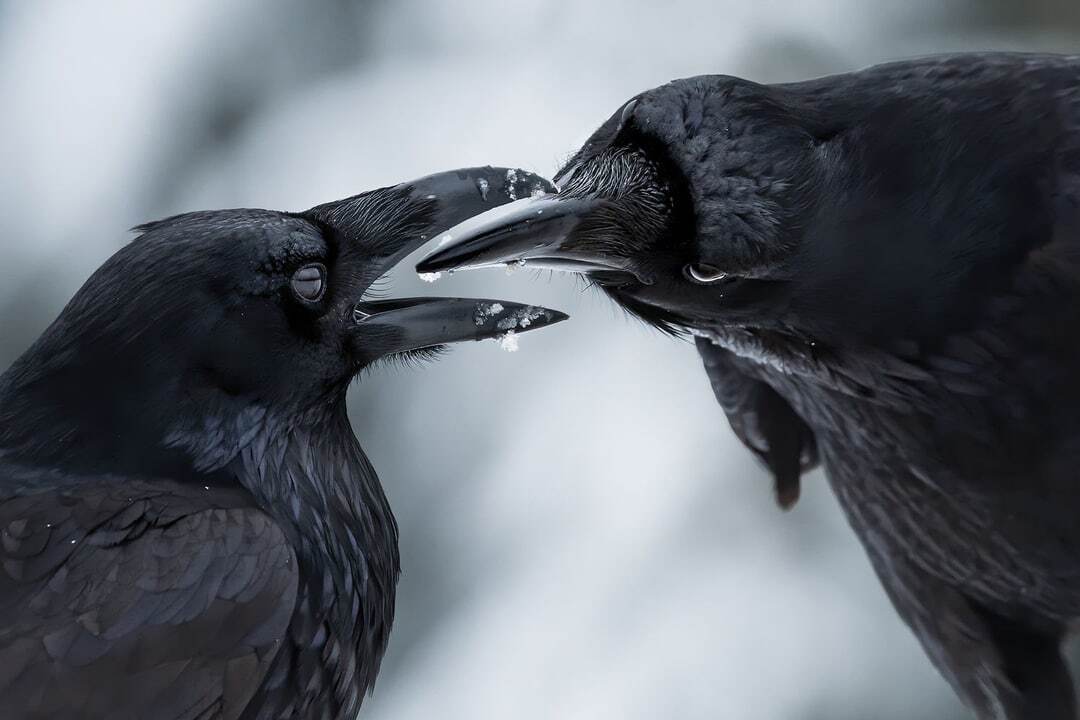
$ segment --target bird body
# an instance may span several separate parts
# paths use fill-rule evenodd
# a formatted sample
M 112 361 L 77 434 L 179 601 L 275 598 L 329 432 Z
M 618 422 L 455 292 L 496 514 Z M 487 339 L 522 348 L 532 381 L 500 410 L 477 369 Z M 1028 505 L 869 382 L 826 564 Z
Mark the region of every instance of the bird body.
M 728 76 L 690 77 L 640 94 L 611 116 L 559 173 L 560 195 L 505 205 L 450 231 L 456 240 L 417 266 L 424 271 L 523 261 L 582 272 L 627 310 L 671 334 L 693 334 L 714 391 L 736 434 L 773 473 L 781 506 L 795 503 L 801 474 L 820 463 L 898 613 L 917 635 L 930 658 L 981 720 L 1076 720 L 1076 701 L 1059 645 L 1080 614 L 1080 527 L 1073 516 L 1080 499 L 1080 340 L 1075 331 L 1080 299 L 1080 57 L 988 53 L 923 58 L 805 82 L 767 86 Z M 528 222 L 540 210 L 548 221 Z
M 184 477 L 83 476 L 0 462 L 0 521 L 5 582 L 0 585 L 0 605 L 7 620 L 0 634 L 0 659 L 6 671 L 0 694 L 7 707 L 25 710 L 25 717 L 167 717 L 334 718 L 354 714 L 375 677 L 389 637 L 399 565 L 396 525 L 382 488 L 343 416 L 284 430 L 268 422 L 235 461 L 215 472 Z M 135 675 L 138 693 L 125 678 Z
M 1080 314 L 1080 264 L 1066 263 L 1061 277 L 1039 277 L 1039 267 L 1027 268 L 974 329 L 944 338 L 935 349 L 902 357 L 873 353 L 840 360 L 818 341 L 770 347 L 767 340 L 721 329 L 699 331 L 698 350 L 733 427 L 750 423 L 760 427 L 747 444 L 763 454 L 797 438 L 787 456 L 789 475 L 776 474 L 777 485 L 798 481 L 800 426 L 805 423 L 831 486 L 898 612 L 914 630 L 939 668 L 984 718 L 1074 718 L 1071 682 L 1058 646 L 1080 611 L 1080 531 L 1070 510 L 1080 497 L 1075 471 L 1080 433 L 1080 381 L 1061 372 L 1080 363 L 1080 347 L 1062 326 Z M 785 400 L 790 418 L 754 405 L 723 404 L 737 386 L 763 385 Z M 760 429 L 768 420 L 788 426 Z M 1040 686 L 1032 687 L 1031 675 L 1041 676 Z
M 371 283 L 436 232 L 478 211 L 548 187 L 529 172 L 487 167 L 452 171 L 295 213 L 231 210 L 184 214 L 142 227 L 140 236 L 106 262 L 30 349 L 0 377 L 0 715 L 15 720 L 46 718 L 352 720 L 375 681 L 392 625 L 399 563 L 397 526 L 378 477 L 355 438 L 346 412 L 345 391 L 354 377 L 381 358 L 428 352 L 448 342 L 496 337 L 510 327 L 528 331 L 566 318 L 562 313 L 505 302 L 423 297 L 373 301 L 364 296 Z

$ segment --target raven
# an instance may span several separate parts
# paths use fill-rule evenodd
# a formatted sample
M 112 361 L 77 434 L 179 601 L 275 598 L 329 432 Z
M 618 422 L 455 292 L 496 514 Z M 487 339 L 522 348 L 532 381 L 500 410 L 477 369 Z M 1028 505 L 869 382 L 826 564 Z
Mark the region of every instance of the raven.
M 1060 643 L 1080 613 L 1080 378 L 1080 335 L 1080 57 L 987 53 L 922 58 L 804 82 L 764 85 L 725 75 L 681 79 L 637 95 L 607 120 L 556 176 L 560 194 L 516 202 L 467 221 L 451 231 L 455 241 L 418 265 L 422 271 L 515 262 L 582 273 L 629 311 L 671 334 L 693 334 L 717 398 L 737 436 L 773 473 L 781 506 L 796 502 L 801 475 L 820 463 L 892 602 L 943 676 L 981 719 L 1060 720 L 1076 718 L 1074 693 Z
M 376 676 L 390 634 L 399 566 L 397 526 L 378 478 L 354 436 L 346 412 L 345 391 L 354 377 L 381 358 L 429 355 L 446 343 L 496 337 L 510 330 L 530 330 L 566 319 L 562 313 L 516 303 L 452 298 L 369 299 L 371 283 L 440 230 L 491 206 L 553 187 L 526 171 L 486 167 L 451 171 L 294 213 L 247 209 L 193 212 L 140 226 L 141 235 L 106 261 L 38 340 L 0 379 L 0 704 L 4 718 L 310 719 L 353 718 Z

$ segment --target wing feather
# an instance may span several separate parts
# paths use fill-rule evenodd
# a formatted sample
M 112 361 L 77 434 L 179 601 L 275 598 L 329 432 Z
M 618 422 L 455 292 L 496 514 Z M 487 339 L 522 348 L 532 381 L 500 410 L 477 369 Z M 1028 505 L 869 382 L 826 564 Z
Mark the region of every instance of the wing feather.
M 778 503 L 784 510 L 794 505 L 800 495 L 800 479 L 802 474 L 818 464 L 818 455 L 816 441 L 812 430 L 782 397 L 766 383 L 741 372 L 735 354 L 700 337 L 695 340 L 715 395 L 736 435 L 774 476 L 774 492 Z
M 86 717 L 186 719 L 238 717 L 259 686 L 287 633 L 297 594 L 298 572 L 294 551 L 281 528 L 239 492 L 156 481 L 112 479 L 38 491 L 0 501 L 0 693 L 6 718 Z

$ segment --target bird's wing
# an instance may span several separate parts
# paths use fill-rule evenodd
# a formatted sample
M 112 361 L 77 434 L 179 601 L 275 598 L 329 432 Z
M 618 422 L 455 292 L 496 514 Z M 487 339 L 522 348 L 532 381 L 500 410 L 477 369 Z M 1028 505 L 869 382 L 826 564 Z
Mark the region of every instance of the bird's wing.
M 784 508 L 790 508 L 799 498 L 801 474 L 817 465 L 818 459 L 816 441 L 811 429 L 783 398 L 769 385 L 744 373 L 738 366 L 736 356 L 727 350 L 699 337 L 696 343 L 714 392 L 736 435 L 773 474 L 777 503 Z
M 298 574 L 294 551 L 279 526 L 236 491 L 128 479 L 49 489 L 0 500 L 0 704 L 4 718 L 236 718 L 258 687 L 286 633 L 294 607 Z
M 997 614 L 964 594 L 956 585 L 927 572 L 911 556 L 886 550 L 879 544 L 865 543 L 873 567 L 896 610 L 917 637 L 931 661 L 979 718 L 1073 720 L 1077 717 L 1072 679 L 1061 651 L 1061 631 L 1048 624 L 1045 628 L 1034 629 L 1021 620 Z

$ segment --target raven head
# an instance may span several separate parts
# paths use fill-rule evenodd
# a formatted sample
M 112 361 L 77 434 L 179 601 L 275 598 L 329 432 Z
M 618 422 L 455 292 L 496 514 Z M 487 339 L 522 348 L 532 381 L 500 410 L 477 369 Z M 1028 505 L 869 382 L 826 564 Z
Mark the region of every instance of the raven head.
M 194 212 L 143 225 L 134 241 L 115 254 L 93 275 L 37 343 L 0 379 L 0 447 L 30 455 L 57 454 L 68 460 L 86 456 L 111 469 L 151 463 L 152 447 L 194 456 L 198 468 L 221 466 L 273 415 L 287 425 L 340 410 L 348 383 L 364 368 L 382 358 L 423 353 L 457 341 L 483 339 L 542 327 L 567 318 L 553 310 L 491 300 L 448 298 L 372 299 L 368 290 L 377 279 L 439 232 L 473 214 L 517 197 L 552 188 L 536 176 L 522 171 L 485 167 L 446 172 L 295 213 L 248 209 Z
M 1047 175 L 1055 166 L 1053 117 L 1030 118 L 1010 109 L 1007 101 L 1024 87 L 971 86 L 969 99 L 952 98 L 946 90 L 963 69 L 961 60 L 883 66 L 859 73 L 792 84 L 766 86 L 727 76 L 688 77 L 638 95 L 607 120 L 556 176 L 559 194 L 520 200 L 471 219 L 449 232 L 454 240 L 417 265 L 421 273 L 514 262 L 583 273 L 632 312 L 665 329 L 746 329 L 799 343 L 897 346 L 934 340 L 972 318 L 987 290 L 1000 289 L 1025 249 L 1051 234 L 1047 227 L 1057 211 L 1048 205 Z
M 632 312 L 667 330 L 694 324 L 698 315 L 714 318 L 720 306 L 729 322 L 747 322 L 784 275 L 784 263 L 796 239 L 784 224 L 799 201 L 799 183 L 805 180 L 805 137 L 779 123 L 767 133 L 754 131 L 764 123 L 762 102 L 745 99 L 739 111 L 731 97 L 722 102 L 709 79 L 694 79 L 668 85 L 635 97 L 607 120 L 557 174 L 558 194 L 524 199 L 472 219 L 448 232 L 455 240 L 423 261 L 417 269 L 424 272 L 507 263 L 583 273 Z

